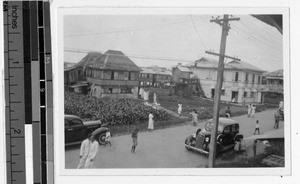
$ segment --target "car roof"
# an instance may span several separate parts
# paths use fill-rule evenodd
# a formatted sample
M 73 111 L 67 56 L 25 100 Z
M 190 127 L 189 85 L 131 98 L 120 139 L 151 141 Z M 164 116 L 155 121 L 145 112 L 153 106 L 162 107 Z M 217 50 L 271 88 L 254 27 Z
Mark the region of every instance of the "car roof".
M 80 119 L 78 116 L 74 115 L 65 114 L 64 117 L 67 118 L 79 118 Z
M 234 124 L 238 124 L 240 123 L 236 123 L 238 122 L 232 119 L 226 118 L 219 118 L 219 125 L 226 125 L 224 126 Z M 212 120 L 214 119 L 211 119 L 207 121 L 207 123 L 210 122 L 214 121 Z

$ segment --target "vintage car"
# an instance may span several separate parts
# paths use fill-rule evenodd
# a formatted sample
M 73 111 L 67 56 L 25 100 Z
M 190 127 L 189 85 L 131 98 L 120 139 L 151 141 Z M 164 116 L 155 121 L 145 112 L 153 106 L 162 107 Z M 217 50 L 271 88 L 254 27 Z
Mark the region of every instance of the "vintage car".
M 65 144 L 66 146 L 81 143 L 87 136 L 90 132 L 94 136 L 99 143 L 100 144 L 105 144 L 105 139 L 106 133 L 109 129 L 108 128 L 103 126 L 100 120 L 96 121 L 90 121 L 84 122 L 78 117 L 74 115 L 65 115 Z
M 223 151 L 233 148 L 235 144 L 235 141 L 239 141 L 243 136 L 239 133 L 239 124 L 234 120 L 226 118 L 219 118 L 219 123 L 218 128 L 217 139 L 216 152 L 217 154 Z M 208 154 L 209 154 L 210 144 L 211 140 L 211 136 L 213 125 L 213 120 L 211 119 L 205 123 L 204 129 L 201 130 L 201 128 L 197 129 L 195 133 L 192 135 L 188 136 L 185 140 L 185 146 L 187 150 L 193 150 L 201 153 Z

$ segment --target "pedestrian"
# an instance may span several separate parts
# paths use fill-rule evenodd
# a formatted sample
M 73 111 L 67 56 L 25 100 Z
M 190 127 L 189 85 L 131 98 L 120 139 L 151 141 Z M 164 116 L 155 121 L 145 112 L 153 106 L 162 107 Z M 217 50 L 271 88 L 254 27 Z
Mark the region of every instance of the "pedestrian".
M 253 146 L 253 150 L 254 156 L 256 156 L 257 146 L 257 140 L 254 140 Z
M 105 141 L 105 145 L 104 145 L 105 147 L 107 143 L 108 144 L 111 146 L 111 141 L 110 143 L 111 138 L 111 134 L 109 130 L 106 132 Z
M 231 116 L 231 111 L 229 105 L 227 109 L 225 112 L 227 118 L 230 118 Z
M 91 141 L 90 150 L 88 156 L 86 160 L 86 162 L 84 167 L 87 168 L 92 168 L 96 160 L 96 157 L 99 150 L 99 145 L 98 141 L 96 141 L 94 136 L 91 136 Z
M 87 159 L 88 155 L 90 151 L 90 139 L 92 135 L 91 133 L 89 134 L 88 134 L 86 139 L 83 141 L 82 141 L 80 149 L 80 153 L 79 155 L 80 159 L 79 163 L 77 167 L 77 169 L 81 169 L 84 168 L 85 163 Z
M 191 125 L 192 125 L 196 126 L 198 123 L 198 114 L 196 110 L 194 110 L 190 113 L 192 116 L 192 120 Z
M 135 153 L 135 149 L 136 149 L 138 143 L 137 139 L 138 135 L 138 130 L 139 129 L 135 128 L 131 135 L 133 144 L 132 147 L 131 152 L 134 153 Z
M 255 114 L 256 107 L 252 104 L 251 109 L 251 117 L 253 118 Z
M 248 104 L 248 117 L 250 117 L 251 113 L 251 104 Z
M 260 127 L 259 120 L 257 120 L 256 123 L 255 127 L 255 131 L 254 133 L 255 135 L 257 131 L 259 136 L 260 132 Z
M 181 116 L 182 110 L 182 104 L 183 103 L 179 102 L 178 107 L 178 115 Z
M 149 114 L 148 126 L 148 130 L 151 131 L 154 129 L 154 122 L 153 117 L 154 117 L 152 113 Z
M 275 123 L 273 127 L 273 129 L 278 129 L 279 125 L 280 112 L 279 111 L 281 110 L 277 110 L 274 115 Z

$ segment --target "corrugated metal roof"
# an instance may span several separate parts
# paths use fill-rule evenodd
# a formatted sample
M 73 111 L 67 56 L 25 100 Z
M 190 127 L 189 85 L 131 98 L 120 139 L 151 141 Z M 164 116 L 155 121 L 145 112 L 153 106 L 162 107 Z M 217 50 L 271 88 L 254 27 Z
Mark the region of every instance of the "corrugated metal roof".
M 99 52 L 92 52 L 87 54 L 80 62 L 76 64 L 76 67 L 82 66 L 100 69 L 122 70 L 129 71 L 141 71 L 141 69 L 131 60 L 124 54 L 121 51 L 109 50 L 103 54 Z
M 166 70 L 168 69 L 157 67 L 159 66 L 152 66 L 150 67 L 144 67 L 140 68 L 142 69 L 141 73 L 154 74 L 168 75 L 172 75 L 171 71 Z
M 275 70 L 277 71 L 270 72 L 265 75 L 267 77 L 283 77 L 283 69 L 279 69 L 281 70 Z
M 226 63 L 224 67 L 226 68 L 224 69 L 233 69 L 244 70 L 248 70 L 260 72 L 265 72 L 259 68 L 252 65 L 246 62 L 234 60 L 233 61 Z M 183 66 L 190 67 L 209 68 L 218 68 L 218 61 L 214 59 L 202 57 L 198 60 L 194 62 L 190 63 L 189 63 Z

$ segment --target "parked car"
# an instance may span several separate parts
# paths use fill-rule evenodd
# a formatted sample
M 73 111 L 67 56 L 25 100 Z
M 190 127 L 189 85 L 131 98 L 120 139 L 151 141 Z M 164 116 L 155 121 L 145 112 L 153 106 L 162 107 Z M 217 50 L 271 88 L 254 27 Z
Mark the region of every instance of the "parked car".
M 92 134 L 101 145 L 105 144 L 105 137 L 106 133 L 109 129 L 108 128 L 103 126 L 100 120 L 96 121 L 88 121 L 84 122 L 78 117 L 74 115 L 65 115 L 65 143 L 66 147 L 68 145 L 78 144 L 82 142 L 87 136 L 89 133 L 93 133 Z
M 217 154 L 221 152 L 229 149 L 234 148 L 235 142 L 243 138 L 243 135 L 239 134 L 239 123 L 238 123 L 234 120 L 226 118 L 219 118 L 219 123 L 218 128 L 217 139 L 216 152 Z M 213 125 L 213 120 L 211 119 L 206 122 L 204 129 L 201 130 L 201 128 L 197 129 L 195 133 L 192 135 L 188 136 L 185 140 L 185 146 L 187 150 L 193 150 L 201 153 L 208 154 L 209 154 L 210 144 L 211 140 L 211 136 Z

